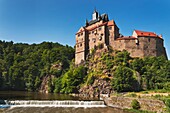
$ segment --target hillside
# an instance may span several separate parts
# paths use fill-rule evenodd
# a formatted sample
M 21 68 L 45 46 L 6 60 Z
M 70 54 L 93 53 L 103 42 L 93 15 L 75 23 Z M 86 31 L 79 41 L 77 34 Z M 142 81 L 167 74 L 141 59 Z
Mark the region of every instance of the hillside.
M 91 50 L 90 55 L 89 53 L 88 58 L 85 62 L 78 66 L 75 66 L 73 62 L 69 70 L 62 76 L 56 80 L 60 85 L 55 85 L 56 92 L 61 93 L 78 93 L 85 96 L 97 97 L 101 94 L 108 94 L 108 95 L 113 92 L 120 92 L 139 91 L 143 90 L 162 89 L 170 90 L 170 61 L 166 60 L 166 58 L 162 57 L 157 57 L 135 58 L 131 58 L 129 53 L 126 51 L 121 51 L 123 52 L 112 50 L 110 47 L 109 51 L 106 50 L 99 47 L 95 50 Z
M 64 46 L 58 43 L 47 42 L 43 42 L 39 44 L 30 44 L 16 43 L 10 42 L 0 41 L 0 90 L 20 90 L 37 91 L 39 90 L 41 82 L 42 82 L 42 78 L 48 75 L 52 75 L 56 77 L 58 77 L 62 75 L 69 67 L 71 61 L 74 57 L 74 49 L 68 45 Z

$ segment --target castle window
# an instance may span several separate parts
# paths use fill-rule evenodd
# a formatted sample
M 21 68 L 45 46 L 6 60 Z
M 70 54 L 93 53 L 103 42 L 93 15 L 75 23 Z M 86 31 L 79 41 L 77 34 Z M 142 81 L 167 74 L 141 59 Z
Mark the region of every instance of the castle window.
M 82 44 L 82 42 L 80 45 L 81 48 Z
M 94 39 L 93 37 L 92 40 L 95 44 L 96 40 L 95 37 Z
M 94 32 L 95 31 L 92 31 L 92 35 Z
M 112 27 L 107 28 L 110 30 L 112 30 Z
M 81 34 L 78 34 L 78 38 L 80 35 Z
M 77 48 L 79 48 L 79 45 L 77 45 Z
M 101 41 L 102 40 L 102 36 L 99 36 L 99 40 Z
M 148 38 L 149 43 L 150 42 L 150 38 Z
M 83 35 L 83 33 L 80 34 Z
M 99 32 L 102 28 L 100 27 L 98 28 Z

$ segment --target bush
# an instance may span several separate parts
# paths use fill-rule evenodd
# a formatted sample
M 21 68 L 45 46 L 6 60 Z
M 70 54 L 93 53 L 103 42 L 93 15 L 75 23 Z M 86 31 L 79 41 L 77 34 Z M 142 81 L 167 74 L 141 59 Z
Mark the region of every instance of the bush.
M 170 112 L 170 99 L 169 98 L 165 100 L 166 110 L 168 112 Z
M 136 110 L 140 109 L 140 104 L 135 98 L 133 101 L 132 99 L 131 105 L 133 109 L 138 109 Z
M 166 99 L 165 101 L 165 105 L 169 108 L 170 108 L 170 99 Z

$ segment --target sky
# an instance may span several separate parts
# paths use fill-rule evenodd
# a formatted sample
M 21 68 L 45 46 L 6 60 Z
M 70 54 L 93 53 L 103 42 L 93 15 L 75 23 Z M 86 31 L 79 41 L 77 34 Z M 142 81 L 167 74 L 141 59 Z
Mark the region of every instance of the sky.
M 170 0 L 0 0 L 0 40 L 11 41 L 18 43 L 30 43 L 28 44 L 36 43 L 40 43 L 44 41 L 54 42 L 58 42 L 64 45 L 68 45 L 73 46 L 75 45 L 75 34 L 79 29 L 80 27 L 85 25 L 85 19 L 91 20 L 93 11 L 94 11 L 95 7 L 100 14 L 105 13 L 109 15 L 109 20 L 115 20 L 116 24 L 120 29 L 121 35 L 128 36 L 132 35 L 133 29 L 154 32 L 159 35 L 159 33 L 163 35 L 164 42 L 169 59 L 170 59 Z

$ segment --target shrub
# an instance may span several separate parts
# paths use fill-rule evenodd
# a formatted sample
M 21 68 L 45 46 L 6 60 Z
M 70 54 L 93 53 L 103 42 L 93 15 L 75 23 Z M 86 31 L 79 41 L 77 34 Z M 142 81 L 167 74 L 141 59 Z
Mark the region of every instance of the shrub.
M 165 101 L 165 105 L 169 108 L 170 108 L 170 99 L 166 99 Z
M 140 104 L 135 98 L 133 101 L 132 99 L 131 105 L 133 109 L 140 109 Z
M 170 99 L 169 98 L 165 100 L 166 110 L 168 112 L 170 112 Z

